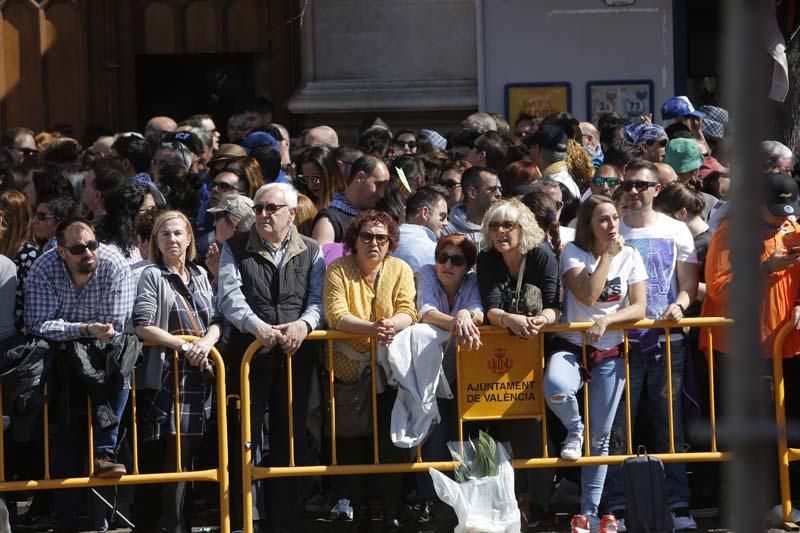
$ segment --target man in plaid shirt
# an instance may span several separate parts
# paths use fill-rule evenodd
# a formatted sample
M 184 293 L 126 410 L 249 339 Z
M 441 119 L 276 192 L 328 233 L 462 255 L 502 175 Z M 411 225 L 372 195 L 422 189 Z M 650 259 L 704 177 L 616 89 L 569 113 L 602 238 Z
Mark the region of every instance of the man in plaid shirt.
M 106 341 L 123 332 L 131 316 L 136 292 L 129 266 L 121 254 L 113 248 L 97 242 L 92 228 L 86 221 L 74 220 L 61 223 L 56 233 L 57 247 L 41 256 L 32 266 L 26 282 L 25 305 L 25 324 L 30 333 L 51 342 L 54 346 L 67 341 L 96 339 Z M 54 448 L 54 467 L 66 475 L 76 475 L 81 469 L 82 457 L 78 443 L 85 438 L 85 424 L 72 422 L 69 427 L 58 427 L 60 445 Z M 126 473 L 125 466 L 114 461 L 119 425 L 109 428 L 94 427 L 94 474 L 98 477 L 118 477 Z M 118 393 L 110 395 L 108 399 L 117 418 L 121 418 L 127 402 L 129 389 L 120 387 Z M 58 508 L 62 502 L 66 516 L 77 509 L 69 494 L 61 493 L 56 499 L 57 515 L 62 516 Z

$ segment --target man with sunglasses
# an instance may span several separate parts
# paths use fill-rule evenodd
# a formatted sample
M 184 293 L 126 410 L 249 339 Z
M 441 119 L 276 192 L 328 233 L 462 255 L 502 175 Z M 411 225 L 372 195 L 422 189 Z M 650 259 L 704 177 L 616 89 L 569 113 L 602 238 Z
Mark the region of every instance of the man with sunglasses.
M 286 368 L 286 353 L 292 353 L 292 384 L 295 391 L 293 407 L 295 457 L 301 465 L 307 447 L 305 425 L 309 391 L 317 346 L 303 342 L 308 334 L 318 326 L 322 317 L 322 289 L 325 267 L 320 245 L 298 232 L 294 224 L 297 208 L 297 191 L 286 183 L 270 183 L 259 188 L 254 197 L 255 223 L 249 232 L 235 235 L 225 242 L 221 256 L 218 285 L 218 302 L 223 315 L 234 326 L 224 351 L 231 368 L 239 368 L 242 355 L 253 341 L 258 340 L 263 346 L 251 366 L 253 435 L 261 436 L 265 410 L 269 409 L 269 465 L 286 466 L 289 461 L 288 437 L 289 433 Z M 297 477 L 272 481 L 266 502 L 261 482 L 254 483 L 253 516 L 257 520 L 267 517 L 273 522 L 271 531 L 297 531 L 300 496 Z M 253 444 L 255 463 L 265 467 L 267 462 L 262 453 L 261 438 L 256 438 Z M 231 394 L 238 394 L 238 381 L 234 371 Z M 233 481 L 230 486 L 235 489 L 240 484 Z M 230 449 L 238 449 L 233 442 Z M 241 495 L 230 499 L 235 502 Z
M 399 226 L 400 234 L 399 244 L 392 255 L 406 261 L 415 273 L 424 265 L 433 265 L 437 240 L 442 235 L 442 231 L 448 224 L 447 218 L 448 212 L 446 199 L 443 192 L 432 187 L 423 187 L 410 196 L 406 203 L 406 216 L 405 223 Z
M 614 192 L 622 181 L 622 176 L 615 166 L 604 164 L 599 167 L 590 181 L 590 186 L 581 198 L 582 203 L 592 195 L 603 195 L 611 198 Z
M 635 145 L 641 149 L 642 159 L 655 163 L 659 163 L 663 161 L 669 139 L 663 127 L 657 124 L 646 122 L 634 126 L 632 133 L 633 140 Z
M 26 279 L 25 304 L 25 324 L 30 334 L 48 341 L 54 348 L 66 342 L 75 341 L 82 344 L 98 341 L 110 341 L 125 331 L 126 324 L 130 321 L 136 293 L 131 271 L 124 257 L 112 247 L 97 242 L 93 228 L 85 221 L 72 219 L 61 223 L 56 232 L 57 248 L 47 252 L 34 263 Z M 70 420 L 57 424 L 57 435 L 53 461 L 56 476 L 75 476 L 82 471 L 85 453 L 79 444 L 85 437 L 85 422 L 70 415 Z M 119 424 L 100 423 L 103 417 L 94 416 L 94 476 L 102 478 L 116 478 L 126 473 L 126 467 L 115 461 Z M 127 403 L 129 390 L 120 383 L 115 385 L 108 383 L 105 387 L 107 403 L 117 420 L 121 420 Z M 74 499 L 81 494 L 64 491 L 56 494 L 56 515 L 61 523 L 75 520 L 79 505 Z M 78 386 L 77 377 L 70 373 L 66 378 L 72 386 Z M 69 412 L 77 414 L 83 404 L 79 400 Z
M 2 136 L 1 142 L 2 146 L 8 148 L 11 152 L 15 165 L 19 165 L 26 159 L 37 156 L 38 151 L 34 137 L 34 132 L 26 128 L 13 128 L 5 131 Z
M 642 255 L 648 275 L 646 319 L 680 320 L 696 296 L 698 285 L 698 267 L 693 237 L 685 224 L 653 209 L 653 201 L 660 191 L 657 169 L 652 162 L 640 159 L 628 164 L 622 184 L 626 212 L 620 223 L 619 234 Z M 663 334 L 658 337 L 634 330 L 630 330 L 630 404 L 631 420 L 635 419 L 638 408 L 647 409 L 655 434 L 656 452 L 668 451 L 670 443 L 667 397 L 663 387 L 667 380 L 667 372 L 671 371 L 673 408 L 674 450 L 685 450 L 685 436 L 681 405 L 685 367 L 687 363 L 687 342 L 681 333 L 672 333 L 670 337 L 671 353 L 671 369 L 667 367 L 666 340 Z M 665 465 L 667 503 L 672 512 L 675 530 L 696 529 L 696 524 L 688 509 L 690 495 L 685 463 L 670 463 Z M 621 466 L 609 466 L 606 484 L 608 495 L 607 505 L 617 518 L 624 517 L 625 495 Z M 626 410 L 623 397 L 612 426 L 611 454 L 626 454 Z

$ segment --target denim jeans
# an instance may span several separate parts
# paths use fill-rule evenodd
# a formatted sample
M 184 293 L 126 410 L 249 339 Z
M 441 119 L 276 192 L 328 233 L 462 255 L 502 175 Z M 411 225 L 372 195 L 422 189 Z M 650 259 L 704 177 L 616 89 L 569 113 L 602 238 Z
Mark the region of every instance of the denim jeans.
M 592 456 L 608 455 L 611 428 L 620 398 L 623 394 L 625 381 L 624 360 L 618 357 L 605 359 L 591 371 L 592 380 L 587 387 L 589 407 L 589 425 Z M 584 433 L 584 425 L 580 415 L 578 402 L 575 396 L 583 384 L 581 378 L 577 354 L 561 351 L 550 356 L 543 385 L 546 403 L 570 433 Z M 581 513 L 597 514 L 602 494 L 607 469 L 607 465 L 583 466 L 581 472 L 582 487 L 581 502 Z
M 122 420 L 123 414 L 127 405 L 130 389 L 122 389 L 113 394 L 110 394 L 108 400 L 111 407 L 120 423 L 109 429 L 105 429 L 95 428 L 94 440 L 95 454 L 106 454 L 110 457 L 115 457 L 116 453 L 119 429 L 122 424 Z
M 642 354 L 638 343 L 631 341 L 629 350 L 630 362 L 629 376 L 630 380 L 631 422 L 635 421 L 638 406 L 643 402 L 652 426 L 653 433 L 656 443 L 656 449 L 650 452 L 669 452 L 669 443 L 666 342 L 662 341 L 657 353 Z M 687 348 L 685 340 L 673 340 L 671 344 L 672 364 L 672 385 L 674 428 L 674 445 L 677 453 L 685 450 L 684 428 L 682 409 L 682 396 Z M 665 463 L 667 505 L 671 509 L 688 507 L 690 496 L 685 463 Z M 624 482 L 621 465 L 611 465 L 608 470 L 607 483 L 607 505 L 610 510 L 621 510 L 625 508 Z M 613 423 L 610 449 L 612 454 L 627 454 L 626 437 L 625 397 L 623 395 Z M 642 397 L 642 391 L 646 387 L 646 397 Z

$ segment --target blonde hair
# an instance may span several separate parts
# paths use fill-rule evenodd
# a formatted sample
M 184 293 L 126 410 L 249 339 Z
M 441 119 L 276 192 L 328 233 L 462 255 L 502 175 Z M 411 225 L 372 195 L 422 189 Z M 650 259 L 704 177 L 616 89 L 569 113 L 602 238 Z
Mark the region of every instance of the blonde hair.
M 150 239 L 148 256 L 150 261 L 154 263 L 159 263 L 162 259 L 162 254 L 158 246 L 158 240 L 157 235 L 163 225 L 167 222 L 176 219 L 181 220 L 184 224 L 187 234 L 191 238 L 186 251 L 186 262 L 194 261 L 197 255 L 196 251 L 195 240 L 189 219 L 181 212 L 174 210 L 163 212 L 154 222 Z
M 545 239 L 545 235 L 529 208 L 524 205 L 519 199 L 511 199 L 498 201 L 490 206 L 483 219 L 481 231 L 483 236 L 481 250 L 492 250 L 492 237 L 489 227 L 492 222 L 509 221 L 518 223 L 521 229 L 520 242 L 520 251 L 524 254 L 540 245 Z
M 586 151 L 576 140 L 569 139 L 567 145 L 567 153 L 565 161 L 569 173 L 578 185 L 588 185 L 595 172 L 590 155 Z

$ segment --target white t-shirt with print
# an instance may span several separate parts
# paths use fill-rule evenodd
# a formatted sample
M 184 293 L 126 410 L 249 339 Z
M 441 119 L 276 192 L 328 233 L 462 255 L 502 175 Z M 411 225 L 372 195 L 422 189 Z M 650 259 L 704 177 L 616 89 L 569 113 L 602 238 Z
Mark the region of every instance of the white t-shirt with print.
M 606 279 L 603 290 L 597 302 L 591 306 L 587 306 L 578 300 L 568 287 L 567 283 L 563 279 L 564 299 L 562 321 L 569 322 L 593 321 L 605 316 L 609 316 L 628 305 L 628 287 L 633 284 L 648 280 L 648 275 L 643 261 L 637 250 L 630 246 L 624 246 L 622 250 L 613 258 Z M 573 243 L 568 243 L 561 254 L 560 273 L 563 278 L 568 271 L 575 269 L 586 269 L 590 276 L 597 268 L 600 260 L 591 253 L 583 250 Z M 607 350 L 621 343 L 623 339 L 623 331 L 606 331 L 598 341 L 591 344 L 600 350 Z M 565 332 L 557 334 L 574 344 L 580 346 L 582 341 L 582 334 L 578 332 Z
M 625 239 L 626 244 L 635 247 L 641 256 L 648 274 L 646 319 L 659 319 L 669 304 L 675 302 L 678 291 L 676 262 L 697 263 L 694 240 L 686 224 L 657 211 L 655 223 L 643 228 L 631 228 L 621 219 L 619 232 Z

